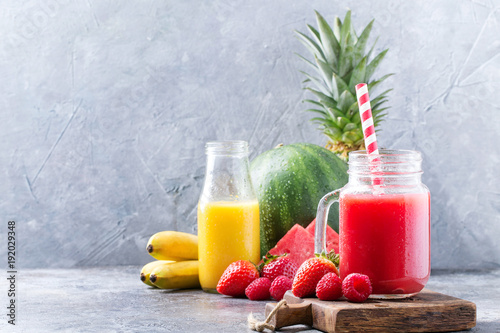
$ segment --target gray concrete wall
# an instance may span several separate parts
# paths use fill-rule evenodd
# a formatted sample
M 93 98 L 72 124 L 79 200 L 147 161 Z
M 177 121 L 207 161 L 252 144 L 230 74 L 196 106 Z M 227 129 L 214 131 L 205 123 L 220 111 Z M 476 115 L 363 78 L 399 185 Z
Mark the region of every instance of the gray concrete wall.
M 196 204 L 203 179 L 205 141 L 217 139 L 241 139 L 249 141 L 253 157 L 279 143 L 308 142 L 324 145 L 325 139 L 308 120 L 299 70 L 305 67 L 294 53 L 308 54 L 293 34 L 294 29 L 305 30 L 306 23 L 314 24 L 314 8 L 330 20 L 351 8 L 357 30 L 375 18 L 373 36 L 379 35 L 378 49 L 391 48 L 378 73 L 396 73 L 382 88 L 392 87 L 389 116 L 378 136 L 381 146 L 422 150 L 424 157 L 424 181 L 432 192 L 432 264 L 434 268 L 487 268 L 500 266 L 500 113 L 497 93 L 500 89 L 499 1 L 392 1 L 381 4 L 371 1 L 193 1 L 50 1 L 3 2 L 0 8 L 0 163 L 1 167 L 0 236 L 4 245 L 8 219 L 17 221 L 18 261 L 21 267 L 67 267 L 93 265 L 141 264 L 150 260 L 144 249 L 149 236 L 157 231 L 172 229 L 196 233 Z M 6 246 L 0 246 L 0 258 L 6 258 Z

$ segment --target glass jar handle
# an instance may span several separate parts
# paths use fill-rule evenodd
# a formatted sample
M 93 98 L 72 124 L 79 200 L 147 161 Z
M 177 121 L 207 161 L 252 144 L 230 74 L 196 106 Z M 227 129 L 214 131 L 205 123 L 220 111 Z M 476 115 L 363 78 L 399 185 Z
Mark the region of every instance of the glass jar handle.
M 342 189 L 337 189 L 323 196 L 318 205 L 315 228 L 315 253 L 320 253 L 323 251 L 327 252 L 326 245 L 326 230 L 328 214 L 331 205 L 334 203 L 339 201 L 340 191 Z

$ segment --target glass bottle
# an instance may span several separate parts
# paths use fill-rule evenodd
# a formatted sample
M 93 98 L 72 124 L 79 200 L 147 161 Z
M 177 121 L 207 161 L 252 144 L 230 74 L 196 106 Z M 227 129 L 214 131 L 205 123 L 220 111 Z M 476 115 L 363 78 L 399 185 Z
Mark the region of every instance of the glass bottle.
M 315 235 L 315 252 L 320 252 L 324 249 L 326 221 L 328 210 L 331 204 L 338 201 L 340 206 L 339 224 L 340 246 L 340 274 L 342 279 L 351 273 L 361 273 L 369 276 L 373 287 L 372 298 L 405 298 L 417 294 L 427 283 L 430 273 L 430 194 L 428 189 L 421 181 L 421 166 L 422 158 L 420 152 L 405 150 L 385 150 L 381 149 L 376 161 L 364 151 L 357 151 L 349 153 L 349 181 L 344 187 L 327 194 L 322 198 L 318 207 Z
M 244 141 L 219 141 L 217 142 L 207 142 L 206 147 L 207 162 L 204 186 L 198 204 L 199 271 L 200 283 L 204 291 L 215 292 L 218 281 L 229 264 L 238 260 L 248 260 L 256 264 L 260 259 L 260 226 L 258 201 L 253 188 L 250 176 L 248 154 L 248 143 Z

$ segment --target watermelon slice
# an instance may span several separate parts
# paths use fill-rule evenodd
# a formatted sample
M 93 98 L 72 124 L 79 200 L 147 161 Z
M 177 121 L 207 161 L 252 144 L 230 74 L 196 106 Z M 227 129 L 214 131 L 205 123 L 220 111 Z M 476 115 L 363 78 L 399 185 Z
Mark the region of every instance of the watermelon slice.
M 307 259 L 314 257 L 314 240 L 315 220 L 313 220 L 306 229 L 297 223 L 287 232 L 269 252 L 271 255 L 281 255 L 285 253 L 288 253 L 289 258 L 295 262 L 300 266 Z M 338 254 L 339 242 L 339 236 L 329 225 L 327 228 L 327 247 L 328 251 L 335 250 Z
M 328 252 L 332 250 L 332 249 L 335 250 L 335 253 L 339 253 L 339 234 L 328 225 L 327 224 L 326 235 L 326 244 Z M 313 237 L 314 238 L 315 231 L 315 227 L 316 219 L 314 219 L 308 226 L 306 229 Z
M 305 228 L 298 224 L 295 224 L 278 242 L 275 247 L 268 252 L 274 255 L 281 255 L 285 253 L 288 253 L 289 258 L 295 262 L 300 266 L 303 262 L 309 258 L 314 257 L 314 238 Z

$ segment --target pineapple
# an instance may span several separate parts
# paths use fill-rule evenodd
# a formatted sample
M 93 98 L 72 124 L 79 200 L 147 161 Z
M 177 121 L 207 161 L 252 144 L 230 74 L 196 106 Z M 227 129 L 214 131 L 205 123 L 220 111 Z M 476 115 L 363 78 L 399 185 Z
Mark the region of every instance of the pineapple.
M 384 50 L 370 59 L 376 43 L 376 39 L 369 51 L 365 52 L 368 39 L 374 20 L 367 25 L 358 37 L 351 23 L 351 12 L 347 11 L 343 22 L 336 16 L 333 29 L 320 14 L 316 12 L 318 30 L 307 24 L 311 37 L 296 30 L 297 37 L 315 57 L 313 62 L 299 55 L 314 71 L 314 75 L 303 72 L 306 77 L 306 89 L 316 96 L 317 100 L 307 99 L 303 101 L 312 104 L 312 108 L 307 110 L 313 112 L 319 116 L 310 119 L 319 124 L 322 131 L 328 138 L 327 148 L 346 160 L 350 151 L 365 149 L 361 123 L 355 89 L 357 83 L 367 83 L 370 93 L 382 82 L 393 74 L 387 74 L 376 80 L 370 80 L 377 67 L 387 53 L 388 49 Z M 374 98 L 370 98 L 375 129 L 386 115 L 384 105 L 387 101 L 387 94 L 393 89 L 389 89 Z

